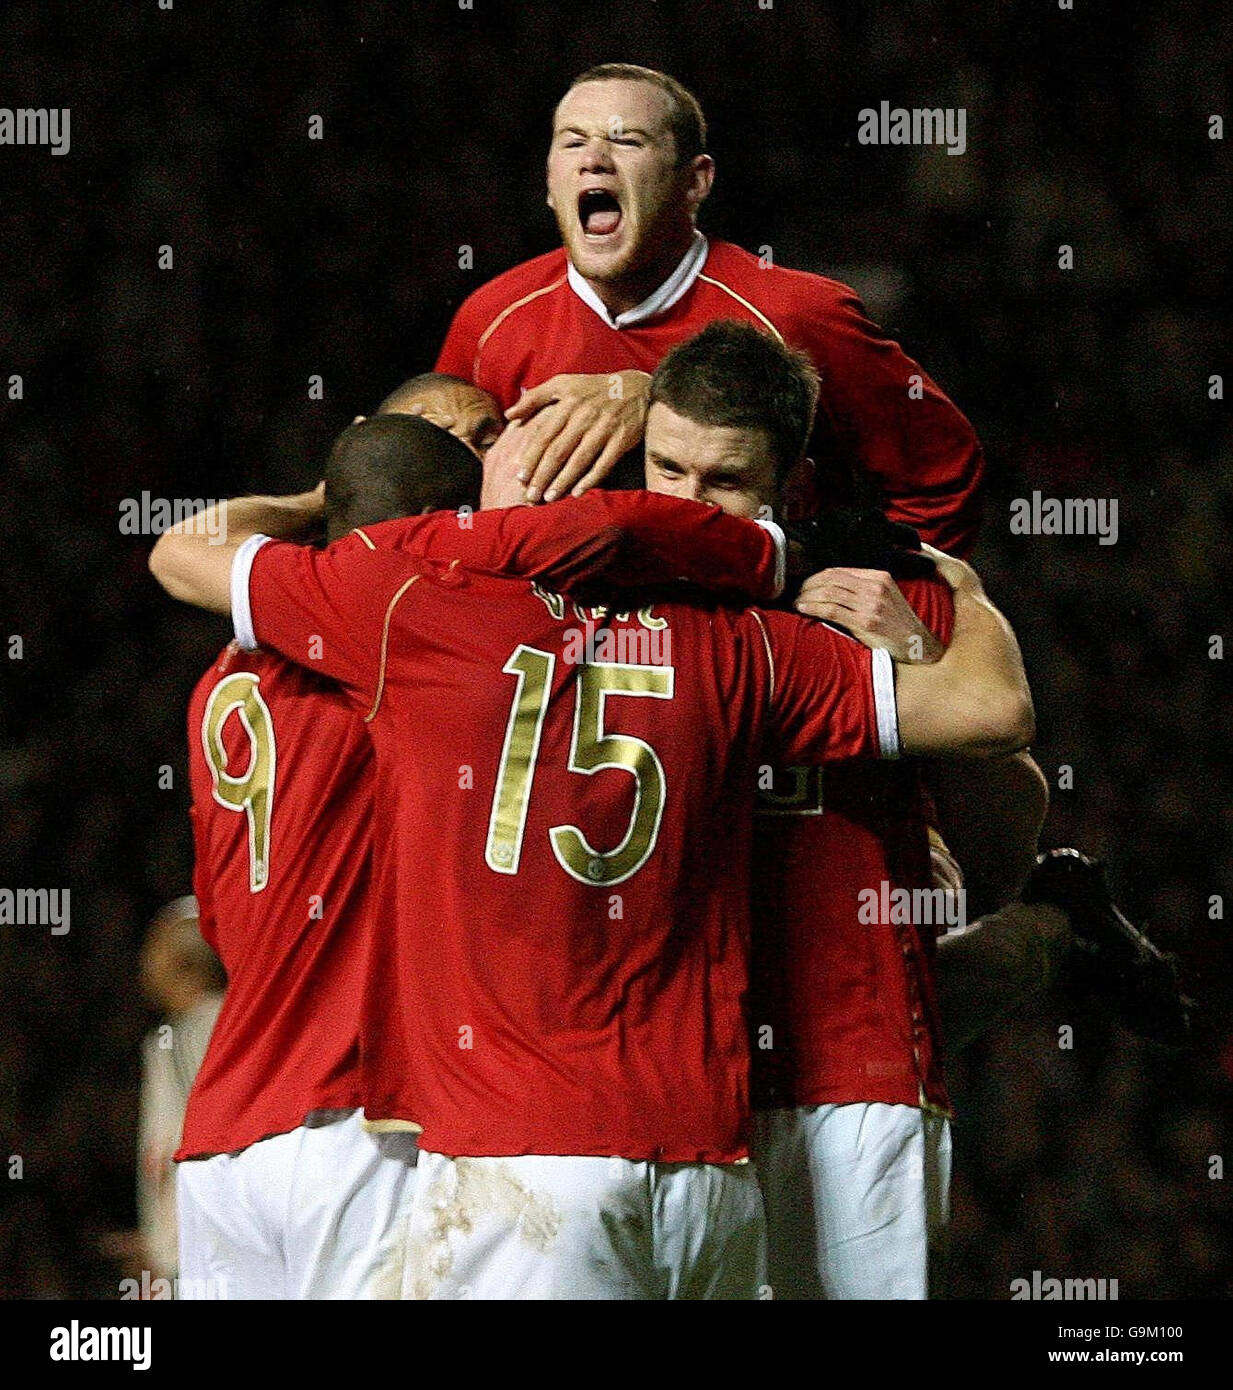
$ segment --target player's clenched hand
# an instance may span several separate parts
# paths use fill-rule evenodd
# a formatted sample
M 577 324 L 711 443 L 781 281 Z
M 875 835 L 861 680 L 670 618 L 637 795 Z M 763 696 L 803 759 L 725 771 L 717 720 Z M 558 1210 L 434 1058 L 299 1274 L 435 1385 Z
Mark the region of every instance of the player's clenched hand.
M 490 451 L 499 466 L 516 459 L 516 475 L 526 486 L 527 501 L 552 501 L 571 492 L 578 497 L 608 474 L 620 458 L 639 443 L 643 435 L 650 378 L 645 372 L 629 370 L 610 374 L 561 374 L 524 393 L 518 402 L 506 411 L 506 417 L 517 426 L 506 430 Z
M 803 614 L 840 625 L 868 647 L 887 649 L 896 662 L 934 662 L 940 658 L 944 649 L 936 637 L 919 619 L 890 575 L 881 571 L 840 568 L 831 568 L 810 576 L 803 584 L 795 602 L 796 609 Z

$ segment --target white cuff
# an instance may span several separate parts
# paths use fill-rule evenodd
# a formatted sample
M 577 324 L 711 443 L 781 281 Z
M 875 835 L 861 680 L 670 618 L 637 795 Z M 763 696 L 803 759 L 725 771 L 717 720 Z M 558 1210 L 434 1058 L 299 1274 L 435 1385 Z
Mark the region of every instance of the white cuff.
M 897 759 L 900 754 L 900 745 L 895 688 L 894 664 L 889 651 L 875 648 L 872 652 L 872 672 L 878 739 L 881 756 L 885 759 Z
M 254 534 L 240 544 L 233 559 L 230 580 L 231 608 L 236 641 L 245 650 L 252 651 L 258 647 L 253 625 L 249 587 L 252 564 L 257 551 L 272 538 L 262 534 Z
M 755 523 L 770 533 L 774 541 L 776 550 L 775 591 L 772 597 L 778 598 L 784 591 L 787 575 L 787 538 L 782 528 L 773 520 L 757 519 Z

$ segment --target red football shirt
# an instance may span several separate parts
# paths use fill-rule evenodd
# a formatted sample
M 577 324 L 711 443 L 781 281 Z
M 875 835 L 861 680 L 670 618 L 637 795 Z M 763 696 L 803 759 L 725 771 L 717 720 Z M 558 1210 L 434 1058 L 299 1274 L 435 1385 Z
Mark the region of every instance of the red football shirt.
M 253 539 L 237 555 L 232 588 L 237 630 L 343 683 L 368 723 L 377 759 L 375 863 L 381 900 L 394 906 L 379 930 L 372 1017 L 402 1040 L 398 1062 L 365 1079 L 369 1117 L 415 1119 L 425 1149 L 456 1155 L 588 1154 L 671 1161 L 733 1161 L 747 1156 L 748 1064 L 746 1020 L 752 791 L 764 741 L 782 761 L 872 756 L 897 742 L 890 662 L 826 627 L 787 615 L 659 603 L 634 615 L 580 609 L 540 586 L 412 559 L 351 536 L 320 552 Z
M 178 1159 L 239 1150 L 267 1136 L 297 1128 L 310 1110 L 359 1106 L 359 1020 L 370 919 L 371 746 L 364 726 L 337 688 L 322 677 L 265 652 L 244 652 L 233 642 L 199 681 L 189 705 L 189 763 L 196 856 L 194 879 L 203 935 L 220 956 L 229 978 L 223 1005 L 189 1098 Z
M 505 409 L 526 389 L 560 373 L 604 373 L 636 368 L 650 373 L 669 350 L 717 318 L 754 322 L 811 357 L 821 376 L 817 459 L 822 466 L 832 457 L 876 479 L 891 517 L 915 526 L 927 542 L 964 555 L 976 539 L 983 458 L 972 425 L 915 361 L 870 322 L 856 293 L 836 280 L 767 264 L 733 244 L 713 240 L 662 311 L 619 328 L 584 300 L 569 280 L 564 248 L 524 263 L 483 285 L 458 309 L 436 364 L 437 370 L 461 376 L 490 391 Z
M 266 652 L 244 652 L 232 643 L 200 681 L 190 702 L 189 739 L 196 858 L 195 879 L 202 932 L 223 960 L 229 979 L 224 1005 L 190 1097 L 179 1158 L 239 1150 L 264 1137 L 296 1128 L 314 1108 L 350 1108 L 363 1103 L 358 1069 L 365 979 L 374 906 L 369 888 L 372 784 L 371 747 L 366 726 L 335 684 Z M 683 577 L 769 599 L 782 585 L 782 553 L 769 530 L 690 502 L 641 494 L 592 494 L 545 511 L 531 507 L 476 514 L 439 513 L 376 525 L 359 534 L 362 543 L 543 578 L 566 589 L 615 567 L 629 583 Z M 378 1028 L 363 1040 L 379 1071 L 383 1033 Z
M 927 833 L 914 762 L 890 765 L 851 764 L 831 769 L 795 767 L 778 774 L 773 794 L 760 796 L 755 835 L 753 993 L 751 1015 L 754 1098 L 759 1107 L 878 1101 L 950 1110 L 940 1063 L 941 1050 L 933 976 L 936 927 L 904 917 L 894 890 L 931 887 Z M 944 642 L 949 640 L 954 611 L 949 590 L 941 580 L 915 580 L 901 585 L 921 618 Z

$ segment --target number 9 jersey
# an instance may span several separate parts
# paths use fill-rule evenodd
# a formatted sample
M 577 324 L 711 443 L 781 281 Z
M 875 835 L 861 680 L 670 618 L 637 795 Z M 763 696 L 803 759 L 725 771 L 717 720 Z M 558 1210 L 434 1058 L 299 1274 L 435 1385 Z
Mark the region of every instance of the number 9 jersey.
M 202 933 L 220 957 L 229 977 L 223 1007 L 189 1100 L 179 1158 L 237 1151 L 263 1138 L 298 1128 L 310 1111 L 359 1107 L 359 1024 L 370 927 L 372 748 L 363 724 L 335 685 L 270 653 L 244 651 L 232 642 L 197 683 L 188 708 L 189 762 L 196 863 L 194 878 Z

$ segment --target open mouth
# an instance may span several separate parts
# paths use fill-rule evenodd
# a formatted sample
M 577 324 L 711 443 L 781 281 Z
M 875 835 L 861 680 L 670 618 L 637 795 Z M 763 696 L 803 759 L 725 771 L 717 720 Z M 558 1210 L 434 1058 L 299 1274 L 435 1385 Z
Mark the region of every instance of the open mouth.
M 612 194 L 602 189 L 590 189 L 580 194 L 578 202 L 579 221 L 586 237 L 599 239 L 611 236 L 617 232 L 623 219 L 619 200 Z

